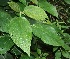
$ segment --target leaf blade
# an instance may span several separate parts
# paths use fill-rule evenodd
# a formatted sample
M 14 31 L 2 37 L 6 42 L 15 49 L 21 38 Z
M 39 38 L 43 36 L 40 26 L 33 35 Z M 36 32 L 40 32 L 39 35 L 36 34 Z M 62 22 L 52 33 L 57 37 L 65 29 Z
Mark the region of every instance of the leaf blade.
M 44 24 L 41 24 L 37 23 L 39 24 L 34 24 L 32 27 L 32 28 L 34 35 L 39 36 L 37 37 L 41 38 L 42 41 L 47 44 L 55 46 L 62 46 L 64 49 L 69 50 L 70 48 L 68 45 L 66 45 L 59 35 L 58 36 L 57 32 L 53 26 L 48 25 Z
M 32 36 L 32 30 L 30 26 L 30 24 L 27 20 L 26 18 L 20 17 L 15 17 L 15 19 L 14 17 L 10 23 L 10 28 L 9 32 L 12 39 L 15 44 L 19 47 L 30 56 L 30 49 Z M 12 37 L 12 35 L 13 35 L 13 36 Z
M 56 9 L 56 7 L 49 3 L 45 0 L 39 0 L 39 6 L 49 13 L 53 15 L 54 16 L 58 17 L 58 13 Z
M 26 6 L 24 10 L 24 12 L 27 16 L 36 20 L 45 20 L 46 17 L 48 20 L 48 17 L 45 12 L 44 10 L 37 6 L 29 5 L 31 6 Z

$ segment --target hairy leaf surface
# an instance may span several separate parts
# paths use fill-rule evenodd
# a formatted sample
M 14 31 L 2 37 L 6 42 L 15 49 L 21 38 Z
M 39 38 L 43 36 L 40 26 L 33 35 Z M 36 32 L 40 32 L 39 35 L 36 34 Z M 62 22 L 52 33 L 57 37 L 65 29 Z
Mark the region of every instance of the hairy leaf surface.
M 49 18 L 48 17 L 43 9 L 37 6 L 29 5 L 31 6 L 26 6 L 24 10 L 24 12 L 27 16 L 32 18 L 36 20 L 45 20 L 45 18 Z
M 41 38 L 42 41 L 47 44 L 55 46 L 61 46 L 67 50 L 69 50 L 69 47 L 65 44 L 63 40 L 61 40 L 61 38 L 57 33 L 57 32 L 54 27 L 49 25 L 38 23 L 39 24 L 34 24 L 32 27 L 34 35 L 39 36 L 37 37 Z
M 30 56 L 30 49 L 32 36 L 32 30 L 30 26 L 30 24 L 27 20 L 26 18 L 22 17 L 17 17 L 13 18 L 10 22 L 10 28 L 9 32 L 11 37 L 15 44 L 19 47 Z

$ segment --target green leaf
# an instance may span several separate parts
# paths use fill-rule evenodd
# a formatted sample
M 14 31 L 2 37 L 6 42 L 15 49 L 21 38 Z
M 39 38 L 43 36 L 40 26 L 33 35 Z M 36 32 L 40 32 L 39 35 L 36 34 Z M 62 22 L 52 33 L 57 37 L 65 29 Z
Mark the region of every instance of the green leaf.
M 34 58 L 37 59 L 41 59 L 38 57 Z
M 63 0 L 68 4 L 70 4 L 70 0 Z
M 25 5 L 26 5 L 26 0 L 18 0 L 21 2 Z
M 55 46 L 61 46 L 67 50 L 69 50 L 70 48 L 68 45 L 66 45 L 59 35 L 58 36 L 57 32 L 53 26 L 45 24 L 37 23 L 38 24 L 33 24 L 32 28 L 34 35 L 35 35 L 40 38 L 41 38 L 42 41 L 47 44 Z
M 11 16 L 7 13 L 1 10 L 0 11 L 0 31 L 4 32 L 8 32 L 8 26 L 10 22 Z
M 37 52 L 40 56 L 41 52 L 41 49 L 37 49 Z
M 43 59 L 47 59 L 44 57 L 40 58 Z
M 12 1 L 10 2 L 8 2 L 8 3 L 11 8 L 12 9 L 17 12 L 20 12 L 20 8 L 18 4 Z
M 45 0 L 39 0 L 39 6 L 49 13 L 53 15 L 54 16 L 58 17 L 58 13 L 56 9 L 56 7 L 49 3 Z
M 36 0 L 29 0 L 31 1 L 37 5 L 38 5 L 38 1 Z
M 70 58 L 70 53 L 66 51 L 62 51 L 62 55 L 67 58 Z
M 43 57 L 45 57 L 49 55 L 48 53 L 43 53 Z
M 43 9 L 37 6 L 29 5 L 31 6 L 26 6 L 24 10 L 24 12 L 27 16 L 36 20 L 45 20 L 45 18 L 49 18 L 48 17 Z
M 0 54 L 5 54 L 9 49 L 10 51 L 10 49 L 13 45 L 14 44 L 10 37 L 8 36 L 0 36 Z
M 55 59 L 61 59 L 61 52 L 59 51 L 58 50 L 55 54 Z
M 55 57 L 55 59 L 62 59 L 59 57 Z
M 17 4 L 20 6 L 20 11 L 22 11 L 23 12 L 25 7 L 26 7 L 24 4 L 20 3 Z
M 58 51 L 55 53 L 55 57 L 61 57 L 61 53 L 62 52 Z
M 30 56 L 30 49 L 32 36 L 32 30 L 30 24 L 27 20 L 26 18 L 22 17 L 17 17 L 13 18 L 10 22 L 10 27 L 9 32 L 11 37 L 15 44 L 19 47 Z
M 65 43 L 68 44 L 70 44 L 70 35 L 66 33 L 63 33 Z

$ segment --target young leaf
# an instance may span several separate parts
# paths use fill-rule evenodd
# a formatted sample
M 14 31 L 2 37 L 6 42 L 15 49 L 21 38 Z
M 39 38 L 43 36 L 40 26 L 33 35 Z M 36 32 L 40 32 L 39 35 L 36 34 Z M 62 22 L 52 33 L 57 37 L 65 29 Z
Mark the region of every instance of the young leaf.
M 20 12 L 20 8 L 18 4 L 12 1 L 10 2 L 8 2 L 8 3 L 11 8 L 12 9 L 17 12 Z
M 32 30 L 30 24 L 27 20 L 26 18 L 22 17 L 17 17 L 13 18 L 10 22 L 10 27 L 9 32 L 12 39 L 15 44 L 19 47 L 30 56 L 30 49 L 32 36 Z
M 43 9 L 37 6 L 29 5 L 31 6 L 26 6 L 24 10 L 24 12 L 27 16 L 32 18 L 36 20 L 45 20 L 46 17 L 48 20 L 48 17 Z
M 49 3 L 45 0 L 39 0 L 39 6 L 49 13 L 53 15 L 54 16 L 58 17 L 58 13 L 56 9 L 56 7 Z
M 34 24 L 32 27 L 32 28 L 34 35 L 39 36 L 37 37 L 41 38 L 42 41 L 47 44 L 55 46 L 61 46 L 67 50 L 69 50 L 70 48 L 70 47 L 69 47 L 65 44 L 63 40 L 62 41 L 60 36 L 58 36 L 57 32 L 53 26 L 45 24 L 37 23 L 39 24 Z
M 11 38 L 7 36 L 0 36 L 0 54 L 5 54 L 9 49 L 10 51 L 10 49 L 13 45 L 14 44 Z
M 9 16 L 11 15 L 1 10 L 0 11 L 0 31 L 5 32 L 9 33 L 8 32 L 8 28 L 9 30 L 8 26 L 10 22 L 10 19 L 13 17 Z

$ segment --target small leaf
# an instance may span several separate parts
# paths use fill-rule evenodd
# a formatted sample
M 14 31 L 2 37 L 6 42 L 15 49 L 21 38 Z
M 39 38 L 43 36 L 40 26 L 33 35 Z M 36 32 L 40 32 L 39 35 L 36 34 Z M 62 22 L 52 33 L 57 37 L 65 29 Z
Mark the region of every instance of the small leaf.
M 47 59 L 44 57 L 40 58 L 43 59 Z
M 9 29 L 8 27 L 10 22 L 10 19 L 13 17 L 9 16 L 11 15 L 1 10 L 0 11 L 0 31 L 4 32 L 8 32 L 8 28 Z
M 41 52 L 41 49 L 37 49 L 37 52 L 40 56 Z
M 30 56 L 30 49 L 32 36 L 32 30 L 30 24 L 27 20 L 26 18 L 22 17 L 17 17 L 13 18 L 10 22 L 10 27 L 9 32 L 12 39 L 15 44 L 19 47 Z
M 63 0 L 68 4 L 70 4 L 70 0 Z
M 54 16 L 58 17 L 58 13 L 56 9 L 56 7 L 49 3 L 45 0 L 39 0 L 39 6 L 49 13 L 53 15 Z
M 55 29 L 52 25 L 43 24 L 41 23 L 36 23 L 38 24 L 33 24 L 32 28 L 34 35 L 35 35 L 40 38 L 41 38 L 42 41 L 47 44 L 55 46 L 62 46 L 64 49 L 69 50 L 70 48 L 68 45 L 66 45 L 59 35 L 58 35 L 56 30 Z
M 55 54 L 55 59 L 61 59 L 61 52 L 59 51 L 58 50 Z
M 45 18 L 49 18 L 48 17 L 45 12 L 44 10 L 37 6 L 29 5 L 31 6 L 26 6 L 24 10 L 24 12 L 27 16 L 36 20 L 45 20 Z
M 45 57 L 49 55 L 48 53 L 43 53 L 44 58 Z
M 62 55 L 67 58 L 70 58 L 70 53 L 66 51 L 62 51 Z
M 61 57 L 61 53 L 62 52 L 58 51 L 55 53 L 55 57 L 59 57 L 60 58 Z
M 18 4 L 12 1 L 10 2 L 8 2 L 8 3 L 11 8 L 12 9 L 17 12 L 20 12 L 20 8 Z
M 0 54 L 5 54 L 9 49 L 10 51 L 10 49 L 13 45 L 14 44 L 10 37 L 6 36 L 0 36 Z

